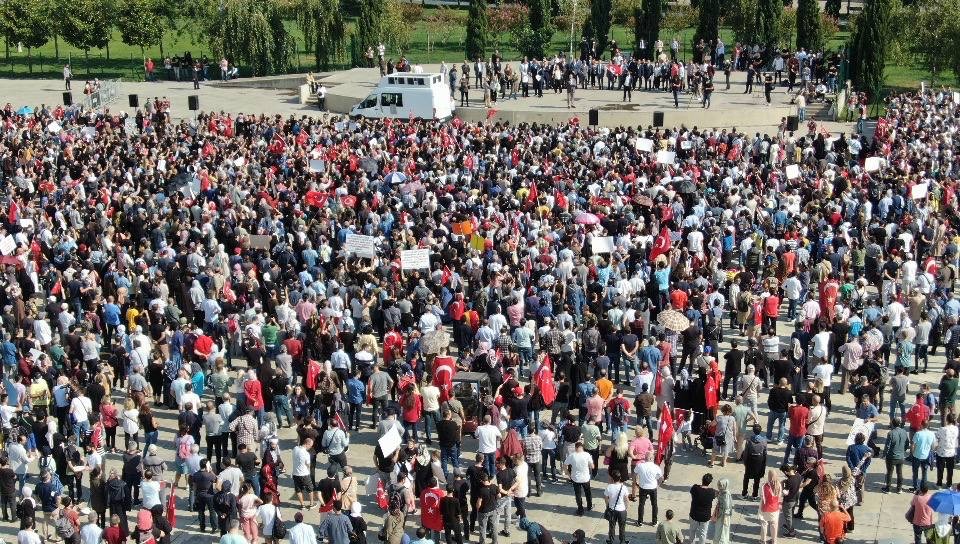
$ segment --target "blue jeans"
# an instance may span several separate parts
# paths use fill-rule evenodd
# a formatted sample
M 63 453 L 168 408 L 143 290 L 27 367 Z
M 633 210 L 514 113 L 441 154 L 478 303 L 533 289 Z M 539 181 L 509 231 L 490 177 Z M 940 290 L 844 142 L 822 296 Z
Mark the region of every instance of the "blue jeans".
M 896 416 L 896 412 L 899 408 L 900 416 L 900 420 L 903 421 L 905 414 L 904 399 L 891 398 L 890 403 L 889 416 L 891 420 Z
M 423 411 L 422 415 L 422 419 L 424 423 L 424 434 L 426 435 L 426 439 L 427 443 L 431 443 L 430 434 L 431 422 L 435 430 L 437 429 L 439 421 L 438 412 L 436 411 Z M 439 434 L 438 437 L 439 440 Z
M 530 370 L 532 364 L 534 360 L 534 353 L 532 347 L 522 347 L 518 349 L 521 359 L 520 375 L 529 374 Z
M 486 453 L 482 454 L 484 458 L 484 467 L 489 475 L 496 475 L 496 462 L 495 464 L 496 457 L 496 453 L 495 452 L 491 453 Z
M 911 460 L 912 466 L 912 483 L 915 490 L 920 487 L 921 483 L 925 484 L 927 481 L 928 459 L 918 459 L 914 458 Z M 918 474 L 918 469 L 920 470 L 921 478 L 919 482 L 917 478 Z
M 766 435 L 768 441 L 772 439 L 772 432 L 775 422 L 779 422 L 778 436 L 777 441 L 782 443 L 785 433 L 785 427 L 787 415 L 787 412 L 782 412 L 770 411 L 768 417 Z
M 276 395 L 273 399 L 273 410 L 276 417 L 278 427 L 282 424 L 282 415 L 286 415 L 288 428 L 292 426 L 292 413 L 289 398 L 287 395 Z
M 441 447 L 441 466 L 445 477 L 449 477 L 448 468 L 448 461 L 455 470 L 460 467 L 460 445 L 459 443 L 449 447 Z
M 153 431 L 145 433 L 144 450 L 148 449 L 151 444 L 158 444 L 158 439 L 159 431 Z
M 403 440 L 406 442 L 412 434 L 412 438 L 416 441 L 418 441 L 417 422 L 411 422 L 403 421 L 402 425 L 404 429 Z
M 526 437 L 528 433 L 528 424 L 525 418 L 510 420 L 508 428 L 512 429 L 516 429 L 522 438 Z
M 799 449 L 803 444 L 803 437 L 795 437 L 790 434 L 787 438 L 785 455 L 782 464 L 789 464 L 789 461 L 792 449 Z
M 612 425 L 611 424 L 612 440 L 615 444 L 620 433 L 627 431 L 628 427 L 626 424 L 616 424 Z M 648 428 L 649 431 L 649 425 Z
M 244 474 L 244 478 L 252 483 L 253 490 L 258 497 L 261 493 L 261 488 L 259 474 L 257 473 L 250 474 Z
M 73 428 L 74 432 L 77 437 L 78 443 L 84 440 L 86 436 L 91 432 L 91 427 L 89 421 L 85 419 L 85 421 L 74 423 Z

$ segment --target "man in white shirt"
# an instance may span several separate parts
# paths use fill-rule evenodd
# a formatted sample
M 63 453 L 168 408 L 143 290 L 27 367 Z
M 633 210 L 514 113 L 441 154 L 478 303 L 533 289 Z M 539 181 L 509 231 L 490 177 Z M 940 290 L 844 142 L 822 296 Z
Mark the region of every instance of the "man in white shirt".
M 80 531 L 80 540 L 81 544 L 100 544 L 101 542 L 103 530 L 97 524 L 97 512 L 90 512 L 88 515 L 88 523 L 83 526 Z
M 313 439 L 309 437 L 304 439 L 302 444 L 293 448 L 293 461 L 292 474 L 294 482 L 294 489 L 302 510 L 304 507 L 304 493 L 305 491 L 309 502 L 310 500 L 309 508 L 313 508 L 319 501 L 319 494 L 314 488 L 311 482 L 310 473 L 310 467 L 311 451 L 313 444 Z
M 74 417 L 74 431 L 77 436 L 85 436 L 90 433 L 91 429 L 89 417 L 92 412 L 92 405 L 90 399 L 85 396 L 85 392 L 81 389 L 81 393 L 72 400 L 70 405 L 69 412 Z
M 583 495 L 586 494 L 586 510 L 592 510 L 591 474 L 594 467 L 593 459 L 590 454 L 585 451 L 582 442 L 577 442 L 575 448 L 574 452 L 568 455 L 564 463 L 567 473 L 573 484 L 577 506 L 577 515 L 581 517 L 584 513 Z
M 501 434 L 499 428 L 491 424 L 491 419 L 490 415 L 485 415 L 483 419 L 483 425 L 478 427 L 475 433 L 478 443 L 478 452 L 484 456 L 484 466 L 489 474 L 496 474 L 496 468 L 495 461 L 497 449 L 501 440 Z
M 623 475 L 619 474 L 619 470 L 613 470 L 610 475 L 611 483 L 605 488 L 604 497 L 608 511 L 612 513 L 608 520 L 608 537 L 607 542 L 612 544 L 614 540 L 615 529 L 619 529 L 619 543 L 624 544 L 625 540 L 625 527 L 627 512 L 627 498 L 630 493 L 630 488 L 622 482 Z
M 221 487 L 227 482 L 231 483 L 229 492 L 236 495 L 244 478 L 242 471 L 239 467 L 233 465 L 232 457 L 225 456 L 222 462 L 224 467 L 219 474 L 217 480 Z
M 657 490 L 663 479 L 663 470 L 654 462 L 655 454 L 654 450 L 648 450 L 645 461 L 635 465 L 631 498 L 638 497 L 638 525 L 642 525 L 643 512 L 648 496 L 651 502 L 652 510 L 652 519 L 651 526 L 655 526 L 658 520 Z
M 200 398 L 193 390 L 192 383 L 186 383 L 184 386 L 184 392 L 181 396 L 179 404 L 179 410 L 183 413 L 189 403 L 190 409 L 194 414 L 199 414 Z
M 290 544 L 314 544 L 318 543 L 315 531 L 311 525 L 303 522 L 303 516 L 302 512 L 296 512 L 294 516 L 295 525 L 291 527 L 288 533 L 288 537 Z
M 802 291 L 802 285 L 800 281 L 797 277 L 796 273 L 792 273 L 783 283 L 783 291 L 788 303 L 787 320 L 793 320 L 796 316 L 796 307 Z
M 440 421 L 439 413 L 440 407 L 439 400 L 440 392 L 439 388 L 435 386 L 432 383 L 421 388 L 420 392 L 422 401 L 422 415 L 424 422 L 424 431 L 426 435 L 426 443 L 431 444 L 430 432 L 431 422 L 435 431 Z

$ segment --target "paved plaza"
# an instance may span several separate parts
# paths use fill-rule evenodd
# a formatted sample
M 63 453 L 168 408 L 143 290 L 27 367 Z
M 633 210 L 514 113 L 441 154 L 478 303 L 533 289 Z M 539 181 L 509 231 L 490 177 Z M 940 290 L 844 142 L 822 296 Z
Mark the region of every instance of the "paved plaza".
M 698 451 L 688 451 L 678 447 L 669 478 L 659 490 L 660 520 L 667 509 L 673 509 L 684 527 L 687 523 L 690 503 L 689 489 L 707 470 L 715 474 L 714 487 L 720 478 L 729 477 L 736 504 L 732 530 L 732 541 L 740 543 L 758 542 L 759 538 L 758 503 L 744 500 L 739 496 L 743 473 L 742 464 L 728 463 L 726 467 L 707 468 L 707 459 Z M 583 517 L 576 517 L 572 485 L 568 483 L 546 483 L 543 497 L 528 498 L 528 517 L 549 527 L 558 543 L 570 541 L 573 531 L 580 528 L 585 530 L 589 542 L 605 542 L 607 524 L 602 518 L 602 491 L 606 484 L 606 467 L 601 467 L 593 483 L 594 510 Z M 881 459 L 873 461 L 868 472 L 864 503 L 855 510 L 856 530 L 848 535 L 848 543 L 912 543 L 912 530 L 903 517 L 911 498 L 911 494 L 883 494 L 878 490 L 882 485 L 884 465 Z M 824 442 L 827 473 L 838 476 L 844 461 L 845 441 L 853 419 L 852 396 L 836 394 L 837 383 L 834 379 L 833 411 L 828 418 Z M 363 482 L 373 471 L 373 449 L 375 431 L 368 429 L 370 418 L 369 408 L 364 406 L 362 431 L 351 435 L 350 462 Z M 292 494 L 294 482 L 289 474 L 296 437 L 295 429 L 280 429 L 280 444 L 288 473 L 280 477 L 282 508 L 286 520 L 292 520 L 297 503 Z M 195 543 L 212 542 L 216 539 L 210 534 L 199 534 L 196 513 L 186 511 L 186 489 L 179 489 L 178 496 L 177 527 L 174 541 Z M 161 420 L 160 447 L 169 466 L 166 479 L 172 478 L 173 443 L 177 412 L 159 408 L 156 412 Z M 655 528 L 648 525 L 636 527 L 637 503 L 630 503 L 627 536 L 631 544 L 654 542 Z M 368 542 L 374 543 L 382 521 L 381 514 L 373 496 L 361 496 L 365 517 L 369 525 Z M 797 522 L 798 536 L 793 539 L 779 539 L 786 543 L 811 543 L 817 541 L 816 516 L 809 509 L 805 520 Z M 931 358 L 930 372 L 912 378 L 911 393 L 924 381 L 936 386 L 944 360 L 942 352 Z M 768 467 L 777 467 L 783 456 L 784 446 L 772 445 L 768 451 Z M 463 444 L 463 463 L 471 463 L 476 449 L 476 441 L 466 437 Z M 525 542 L 525 533 L 514 527 L 509 538 L 500 538 L 501 543 L 516 544 Z M 10 542 L 15 541 L 15 530 L 11 523 L 0 526 L 0 536 Z M 886 431 L 887 413 L 885 408 L 879 419 L 880 436 L 877 442 L 880 446 Z M 784 343 L 788 339 L 793 327 L 781 320 L 778 330 Z M 304 513 L 306 521 L 318 525 L 321 515 L 314 509 Z M 106 466 L 120 468 L 120 455 L 107 454 Z M 766 391 L 761 393 L 761 421 L 766 426 Z M 419 516 L 408 517 L 408 534 L 416 529 Z M 318 478 L 324 475 L 326 456 L 321 456 L 324 464 L 318 463 Z M 720 353 L 725 352 L 732 337 L 728 331 Z M 35 478 L 37 471 L 35 461 L 29 472 Z M 905 476 L 909 479 L 909 468 L 905 468 Z M 114 399 L 123 400 L 115 392 Z M 610 442 L 605 436 L 604 447 Z

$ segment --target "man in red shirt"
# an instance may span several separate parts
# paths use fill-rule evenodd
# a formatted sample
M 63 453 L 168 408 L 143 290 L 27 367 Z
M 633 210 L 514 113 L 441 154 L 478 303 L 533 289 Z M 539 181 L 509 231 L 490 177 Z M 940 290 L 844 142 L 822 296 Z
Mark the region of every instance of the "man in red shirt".
M 794 448 L 798 450 L 802 447 L 804 438 L 807 431 L 807 424 L 809 416 L 809 409 L 802 404 L 791 404 L 788 409 L 788 415 L 790 422 L 789 433 L 787 439 L 787 445 L 783 462 L 782 464 L 788 465 L 791 453 Z
M 912 407 L 907 411 L 904 417 L 905 421 L 909 424 L 909 432 L 911 440 L 914 434 L 922 428 L 922 424 L 930 419 L 930 411 L 924 402 L 923 395 L 919 393 L 916 397 L 916 401 Z
M 774 294 L 769 294 L 763 301 L 763 332 L 774 331 L 776 330 L 776 322 L 779 314 L 780 298 Z
M 686 292 L 676 287 L 670 294 L 670 302 L 673 308 L 678 311 L 682 312 L 686 309 L 688 301 L 688 296 Z
M 851 521 L 851 517 L 843 508 L 839 506 L 835 499 L 828 507 L 829 511 L 823 514 L 820 521 L 820 529 L 826 544 L 838 544 L 843 541 L 845 536 L 846 524 Z

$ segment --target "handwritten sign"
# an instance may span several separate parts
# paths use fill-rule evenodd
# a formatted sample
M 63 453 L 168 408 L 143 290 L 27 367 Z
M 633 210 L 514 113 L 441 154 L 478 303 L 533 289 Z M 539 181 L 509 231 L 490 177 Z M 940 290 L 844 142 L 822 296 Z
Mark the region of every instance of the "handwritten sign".
M 637 139 L 636 146 L 637 150 L 645 152 L 653 152 L 653 144 L 654 144 L 653 140 L 645 138 Z
M 346 238 L 345 249 L 351 254 L 366 258 L 372 258 L 376 256 L 375 241 L 375 237 L 356 234 L 351 234 Z
M 607 253 L 612 253 L 615 247 L 613 237 L 608 236 L 604 237 L 591 237 L 591 249 L 594 254 Z
M 413 270 L 430 269 L 430 249 L 416 249 L 414 250 L 405 250 L 401 252 L 401 266 L 403 270 Z

